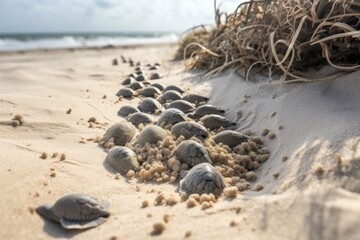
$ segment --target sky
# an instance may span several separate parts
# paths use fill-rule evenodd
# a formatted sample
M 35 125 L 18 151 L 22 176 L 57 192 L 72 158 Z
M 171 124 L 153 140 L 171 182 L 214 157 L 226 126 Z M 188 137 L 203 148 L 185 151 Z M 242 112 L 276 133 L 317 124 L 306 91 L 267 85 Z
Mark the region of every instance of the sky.
M 58 32 L 122 32 L 135 31 L 181 32 L 193 26 L 201 24 L 214 24 L 214 19 L 213 0 L 0 0 L 0 33 Z M 225 11 L 233 11 L 242 0 L 217 0 L 217 5 L 221 4 L 221 9 Z

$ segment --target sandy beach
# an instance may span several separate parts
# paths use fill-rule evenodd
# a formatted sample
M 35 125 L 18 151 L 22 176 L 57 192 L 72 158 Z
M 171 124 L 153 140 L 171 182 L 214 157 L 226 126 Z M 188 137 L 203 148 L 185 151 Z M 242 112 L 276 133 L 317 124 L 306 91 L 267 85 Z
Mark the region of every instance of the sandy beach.
M 164 44 L 110 49 L 59 50 L 0 53 L 0 60 L 0 180 L 1 195 L 0 200 L 0 239 L 46 239 L 63 238 L 88 239 L 291 239 L 358 239 L 360 232 L 358 227 L 360 191 L 360 119 L 359 71 L 332 80 L 312 83 L 291 84 L 265 79 L 247 82 L 239 75 L 232 71 L 210 78 L 205 78 L 202 72 L 186 71 L 182 61 L 172 61 L 177 46 Z M 122 105 L 138 105 L 139 98 L 119 101 L 116 92 L 122 87 L 121 83 L 134 69 L 127 64 L 112 65 L 112 58 L 129 57 L 144 64 L 159 62 L 161 66 L 158 71 L 165 77 L 154 81 L 165 85 L 178 85 L 190 92 L 210 97 L 209 103 L 225 109 L 225 117 L 237 123 L 237 131 L 259 136 L 270 151 L 270 158 L 255 171 L 257 177 L 248 190 L 238 193 L 236 199 L 227 199 L 222 195 L 213 206 L 203 211 L 200 205 L 189 209 L 185 202 L 180 201 L 173 206 L 156 206 L 155 199 L 160 191 L 167 197 L 178 197 L 178 183 L 143 183 L 137 180 L 118 175 L 104 163 L 107 153 L 93 140 L 102 136 L 111 124 L 125 121 L 116 114 Z M 74 192 L 88 194 L 111 202 L 111 215 L 107 222 L 98 227 L 84 231 L 66 231 L 58 224 L 44 220 L 33 209 L 44 203 L 53 203 L 62 196 Z M 152 236 L 153 224 L 162 220 L 166 214 L 169 220 L 161 235 Z M 24 123 L 14 128 L 12 119 L 18 114 L 23 115 Z M 264 129 L 268 129 L 272 135 L 262 136 Z M 146 199 L 150 205 L 142 209 L 142 203 Z M 97 123 L 91 124 L 87 121 L 93 116 Z M 45 151 L 46 159 L 40 157 Z

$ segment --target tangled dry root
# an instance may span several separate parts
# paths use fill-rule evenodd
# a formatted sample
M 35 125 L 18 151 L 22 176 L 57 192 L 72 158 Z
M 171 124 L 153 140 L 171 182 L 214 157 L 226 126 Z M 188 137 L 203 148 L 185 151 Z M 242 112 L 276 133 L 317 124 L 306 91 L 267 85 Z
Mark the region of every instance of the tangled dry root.
M 256 66 L 259 70 L 266 71 L 271 75 L 282 75 L 281 79 L 288 81 L 312 81 L 329 79 L 329 76 L 322 77 L 314 79 L 304 72 L 311 67 L 318 67 L 329 65 L 340 71 L 354 71 L 360 67 L 360 3 L 355 0 L 251 0 L 240 4 L 234 12 L 225 16 L 225 21 L 221 22 L 221 12 L 216 9 L 216 26 L 211 30 L 207 30 L 203 33 L 192 31 L 187 34 L 180 43 L 179 52 L 183 52 L 185 57 L 191 57 L 187 65 L 190 68 L 207 69 L 209 75 L 216 74 L 232 67 L 244 69 L 246 80 L 251 69 Z

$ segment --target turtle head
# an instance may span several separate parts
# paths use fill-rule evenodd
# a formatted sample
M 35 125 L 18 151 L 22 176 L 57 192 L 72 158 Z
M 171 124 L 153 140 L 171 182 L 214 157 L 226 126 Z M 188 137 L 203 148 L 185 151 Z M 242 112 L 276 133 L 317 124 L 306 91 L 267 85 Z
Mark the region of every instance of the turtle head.
M 51 208 L 53 206 L 49 205 L 42 205 L 37 208 L 36 207 L 36 212 L 40 215 L 46 218 L 47 219 L 54 221 L 58 221 L 58 219 L 54 214 Z

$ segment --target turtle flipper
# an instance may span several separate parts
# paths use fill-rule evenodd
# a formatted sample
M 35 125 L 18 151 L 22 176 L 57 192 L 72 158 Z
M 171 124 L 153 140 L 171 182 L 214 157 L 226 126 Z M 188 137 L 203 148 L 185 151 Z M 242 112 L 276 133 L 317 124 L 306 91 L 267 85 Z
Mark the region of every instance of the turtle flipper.
M 84 221 L 73 220 L 63 219 L 65 218 L 60 219 L 60 222 L 63 228 L 68 229 L 86 229 L 96 227 L 106 222 L 107 220 L 107 218 L 106 218 L 101 217 L 96 219 L 90 220 L 82 220 Z

